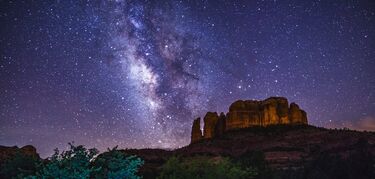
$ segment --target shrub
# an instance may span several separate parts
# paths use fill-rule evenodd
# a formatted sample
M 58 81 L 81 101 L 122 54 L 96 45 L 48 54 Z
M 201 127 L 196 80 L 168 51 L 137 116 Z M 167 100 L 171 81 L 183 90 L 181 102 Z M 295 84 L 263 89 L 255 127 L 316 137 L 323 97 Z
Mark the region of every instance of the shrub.
M 75 146 L 69 142 L 70 150 L 59 153 L 58 149 L 55 149 L 55 153 L 49 159 L 49 160 L 41 169 L 37 174 L 36 177 L 45 178 L 80 178 L 84 179 L 85 178 L 89 178 L 92 172 L 100 170 L 101 169 L 91 165 L 90 162 L 94 157 L 94 156 L 98 154 L 98 150 L 94 148 L 92 149 L 86 149 L 83 145 Z
M 265 156 L 263 152 L 259 151 L 249 151 L 245 153 L 234 159 L 239 165 L 245 168 L 256 168 L 257 170 L 257 178 L 271 178 L 273 177 L 273 173 L 271 169 L 269 168 L 265 159 Z
M 55 178 L 74 179 L 78 178 L 82 179 L 89 178 L 101 178 L 118 179 L 122 178 L 133 179 L 138 179 L 142 177 L 137 176 L 138 168 L 143 165 L 144 161 L 135 156 L 129 156 L 122 152 L 117 150 L 117 147 L 108 150 L 108 152 L 104 153 L 95 159 L 98 153 L 98 150 L 94 148 L 90 149 L 86 149 L 83 145 L 76 146 L 69 142 L 70 149 L 61 153 L 56 148 L 54 154 L 48 158 L 48 161 L 43 162 L 37 157 L 24 154 L 18 151 L 11 157 L 5 161 L 0 170 L 0 178 L 27 178 L 31 179 L 42 178 Z
M 107 149 L 109 150 L 105 153 L 104 153 L 97 158 L 94 163 L 94 165 L 101 168 L 101 170 L 99 171 L 94 172 L 93 177 L 96 178 L 102 178 L 117 179 L 121 178 L 138 179 L 142 177 L 137 176 L 137 174 L 139 167 L 143 165 L 144 161 L 139 158 L 135 156 L 129 156 L 122 152 L 117 150 L 117 146 L 112 149 Z
M 158 178 L 163 179 L 181 179 L 200 178 L 215 179 L 220 178 L 224 179 L 239 178 L 239 179 L 244 178 L 254 178 L 256 175 L 256 171 L 251 168 L 242 169 L 240 166 L 233 163 L 227 158 L 221 158 L 218 160 L 211 159 L 207 157 L 199 157 L 191 158 L 183 160 L 177 157 L 171 157 L 166 163 L 163 167 L 161 174 Z

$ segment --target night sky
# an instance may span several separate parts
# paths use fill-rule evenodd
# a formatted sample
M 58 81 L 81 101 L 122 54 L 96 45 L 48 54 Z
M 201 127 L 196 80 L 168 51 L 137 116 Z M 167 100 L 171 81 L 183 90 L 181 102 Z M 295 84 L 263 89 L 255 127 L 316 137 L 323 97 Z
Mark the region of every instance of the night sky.
M 64 149 L 71 141 L 101 150 L 118 145 L 122 148 L 177 148 L 189 143 L 193 118 L 202 117 L 208 111 L 226 112 L 231 103 L 239 99 L 264 99 L 271 96 L 283 96 L 296 103 L 307 112 L 309 123 L 316 126 L 375 130 L 375 2 L 370 0 L 356 1 L 237 1 L 219 0 L 205 1 L 78 1 L 74 0 L 48 1 L 0 1 L 0 145 L 13 146 L 34 145 L 43 158 L 50 155 L 56 147 Z

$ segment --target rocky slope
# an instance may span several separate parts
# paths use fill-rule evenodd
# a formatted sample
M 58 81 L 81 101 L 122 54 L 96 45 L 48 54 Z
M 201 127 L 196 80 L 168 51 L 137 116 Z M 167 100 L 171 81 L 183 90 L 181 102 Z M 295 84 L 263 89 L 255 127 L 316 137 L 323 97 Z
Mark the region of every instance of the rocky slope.
M 137 155 L 146 161 L 140 172 L 146 178 L 152 178 L 157 175 L 164 163 L 172 156 L 179 156 L 183 158 L 198 156 L 225 157 L 234 158 L 241 157 L 247 153 L 256 152 L 262 152 L 269 167 L 274 170 L 299 169 L 309 162 L 316 160 L 324 155 L 329 156 L 337 156 L 345 160 L 351 155 L 356 154 L 364 154 L 371 158 L 375 157 L 375 132 L 362 132 L 343 129 L 328 129 L 305 125 L 274 125 L 265 127 L 255 127 L 232 130 L 227 132 L 223 135 L 212 138 L 199 140 L 199 142 L 193 143 L 185 147 L 171 151 L 165 151 L 158 149 L 124 150 L 125 153 Z
M 301 163 L 319 157 L 322 153 L 339 155 L 344 158 L 353 152 L 360 151 L 368 151 L 375 157 L 375 132 L 362 132 L 346 130 L 339 130 L 319 128 L 313 126 L 301 125 L 291 126 L 279 125 L 281 126 L 256 127 L 227 132 L 222 136 L 207 140 L 203 140 L 175 151 L 186 156 L 198 155 L 227 156 L 236 157 L 251 151 L 260 151 L 264 152 L 266 161 L 270 164 L 270 166 L 277 169 L 291 167 L 300 167 Z

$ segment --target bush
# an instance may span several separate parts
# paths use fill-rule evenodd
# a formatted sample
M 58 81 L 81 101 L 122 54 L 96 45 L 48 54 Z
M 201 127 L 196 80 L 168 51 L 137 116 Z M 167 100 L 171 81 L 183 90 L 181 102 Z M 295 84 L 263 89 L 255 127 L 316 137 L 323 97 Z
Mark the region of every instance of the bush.
M 55 149 L 55 153 L 50 157 L 48 161 L 37 174 L 36 177 L 45 178 L 83 178 L 81 179 L 89 178 L 92 172 L 100 170 L 100 168 L 91 165 L 90 162 L 98 153 L 98 150 L 94 148 L 92 149 L 86 149 L 83 145 L 75 146 L 69 142 L 70 150 L 64 151 L 60 154 L 58 150 L 59 149 Z
M 249 168 L 244 169 L 237 165 L 233 163 L 227 158 L 220 158 L 219 160 L 211 159 L 207 157 L 198 157 L 182 160 L 176 157 L 171 157 L 162 168 L 162 172 L 158 178 L 163 179 L 187 179 L 196 178 L 215 179 L 220 178 L 224 179 L 239 178 L 254 178 L 256 175 L 256 170 Z
M 273 173 L 271 169 L 268 166 L 266 162 L 264 153 L 260 151 L 249 151 L 245 153 L 234 159 L 240 166 L 247 168 L 256 168 L 257 170 L 257 178 L 273 178 Z
M 117 150 L 117 145 L 116 147 L 112 149 L 108 149 L 108 151 L 100 156 L 95 160 L 94 165 L 101 168 L 101 170 L 99 171 L 94 172 L 93 177 L 96 178 L 102 178 L 117 179 L 122 178 L 137 179 L 142 178 L 136 175 L 140 166 L 142 166 L 144 162 L 139 158 L 135 156 L 128 156 L 124 153 L 120 151 Z
M 116 179 L 125 178 L 136 179 L 141 178 L 136 175 L 139 167 L 143 164 L 142 160 L 134 156 L 127 156 L 123 153 L 117 150 L 117 147 L 114 148 L 106 153 L 102 154 L 102 157 L 94 159 L 98 155 L 98 150 L 94 148 L 88 149 L 81 145 L 75 146 L 69 142 L 70 150 L 61 153 L 56 149 L 54 154 L 50 157 L 48 162 L 41 166 L 40 170 L 33 176 L 28 178 L 58 178 L 71 179 L 104 178 Z

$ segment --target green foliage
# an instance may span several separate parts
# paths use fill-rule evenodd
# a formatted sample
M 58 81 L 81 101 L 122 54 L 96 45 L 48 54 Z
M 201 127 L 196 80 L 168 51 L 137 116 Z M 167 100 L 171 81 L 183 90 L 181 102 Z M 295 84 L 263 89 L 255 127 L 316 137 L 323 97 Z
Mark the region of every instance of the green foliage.
M 61 153 L 56 148 L 54 154 L 44 163 L 38 158 L 18 152 L 12 157 L 8 159 L 0 169 L 0 178 L 25 178 L 34 179 L 41 178 L 46 179 L 53 178 L 76 179 L 99 178 L 120 179 L 124 178 L 131 179 L 138 179 L 142 177 L 136 175 L 140 166 L 142 166 L 144 162 L 139 158 L 135 156 L 128 156 L 122 152 L 117 150 L 117 147 L 110 149 L 99 157 L 95 159 L 96 155 L 98 154 L 98 150 L 94 148 L 92 149 L 87 149 L 81 145 L 76 146 L 70 143 L 69 142 L 70 149 Z
M 273 173 L 269 167 L 268 166 L 265 160 L 265 156 L 263 152 L 259 151 L 251 151 L 247 152 L 234 159 L 240 166 L 247 168 L 256 168 L 258 173 L 257 178 L 272 178 Z
M 143 165 L 144 161 L 139 158 L 135 156 L 128 156 L 124 153 L 120 151 L 117 150 L 117 145 L 116 147 L 112 149 L 108 149 L 108 151 L 100 156 L 95 160 L 94 165 L 101 168 L 101 170 L 96 172 L 92 175 L 96 178 L 101 178 L 118 179 L 122 178 L 133 179 L 138 179 L 142 177 L 137 176 L 137 174 L 139 167 Z
M 90 162 L 94 157 L 94 156 L 98 154 L 98 150 L 94 148 L 92 149 L 86 149 L 83 145 L 75 146 L 69 142 L 70 150 L 59 153 L 58 149 L 55 149 L 55 153 L 50 157 L 48 161 L 37 174 L 36 177 L 45 178 L 65 178 L 69 179 L 78 178 L 89 178 L 92 172 L 100 170 L 101 169 L 91 165 Z
M 264 153 L 260 151 L 252 151 L 242 154 L 239 158 L 238 156 L 237 160 L 241 165 L 248 166 L 254 166 L 264 168 L 266 167 L 266 163 Z
M 238 179 L 245 178 L 254 178 L 256 175 L 256 171 L 252 168 L 241 168 L 240 166 L 233 163 L 227 158 L 211 159 L 207 157 L 198 157 L 182 160 L 176 157 L 171 157 L 166 163 L 163 167 L 161 174 L 158 178 L 163 179 L 192 179 L 196 178 L 215 179 L 220 178 L 225 179 L 240 178 Z
M 0 178 L 22 178 L 33 175 L 35 174 L 41 162 L 39 159 L 34 156 L 28 155 L 21 152 L 17 151 L 14 156 L 6 160 L 0 171 Z

